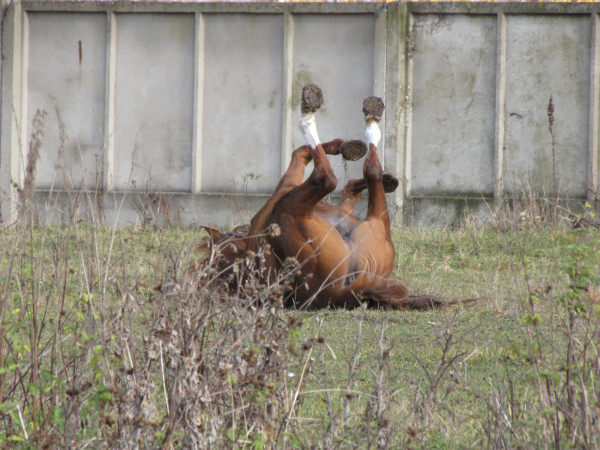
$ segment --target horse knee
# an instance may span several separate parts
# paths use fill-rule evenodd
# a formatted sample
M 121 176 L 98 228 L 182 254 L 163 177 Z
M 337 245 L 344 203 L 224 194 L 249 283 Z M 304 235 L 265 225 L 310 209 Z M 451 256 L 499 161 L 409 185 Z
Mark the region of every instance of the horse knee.
M 312 182 L 320 188 L 324 192 L 328 193 L 332 192 L 336 189 L 338 180 L 332 170 L 325 170 L 323 171 L 314 171 L 311 178 Z
M 373 181 L 382 181 L 383 177 L 383 171 L 380 163 L 377 157 L 373 158 L 368 158 L 365 162 L 363 169 L 363 175 L 366 180 Z
M 296 148 L 292 153 L 292 159 L 302 159 L 305 165 L 306 165 L 312 160 L 311 151 L 310 147 L 307 145 L 303 145 L 303 146 Z

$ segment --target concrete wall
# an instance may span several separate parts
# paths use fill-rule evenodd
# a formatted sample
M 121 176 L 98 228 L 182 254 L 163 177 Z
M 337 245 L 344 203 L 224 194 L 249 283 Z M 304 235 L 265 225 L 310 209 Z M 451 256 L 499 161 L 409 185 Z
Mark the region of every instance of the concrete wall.
M 414 224 L 439 225 L 459 220 L 467 208 L 471 214 L 485 214 L 499 199 L 524 192 L 533 192 L 543 195 L 598 200 L 598 10 L 596 4 L 577 9 L 576 5 L 500 4 L 469 5 L 411 5 L 408 63 L 409 81 L 408 143 L 405 147 L 408 177 L 405 194 L 407 214 Z
M 364 127 L 361 111 L 362 98 L 374 94 L 386 101 L 382 155 L 386 169 L 404 181 L 389 201 L 398 223 L 429 226 L 448 224 L 461 219 L 465 212 L 484 215 L 495 201 L 525 190 L 574 198 L 595 198 L 598 188 L 598 107 L 600 83 L 597 32 L 600 4 L 437 3 L 255 3 L 25 2 L 6 4 L 2 33 L 2 105 L 0 171 L 2 217 L 5 222 L 14 219 L 32 133 L 43 133 L 35 179 L 37 210 L 40 219 L 61 220 L 72 214 L 101 216 L 108 222 L 162 221 L 229 226 L 247 221 L 272 190 L 288 163 L 292 149 L 304 143 L 297 129 L 300 89 L 310 81 L 322 86 L 326 105 L 319 113 L 318 124 L 321 140 L 362 138 Z M 361 174 L 361 164 L 331 160 L 342 185 Z M 45 112 L 38 132 L 33 124 L 38 111 Z M 550 97 L 554 108 L 551 134 L 548 113 Z

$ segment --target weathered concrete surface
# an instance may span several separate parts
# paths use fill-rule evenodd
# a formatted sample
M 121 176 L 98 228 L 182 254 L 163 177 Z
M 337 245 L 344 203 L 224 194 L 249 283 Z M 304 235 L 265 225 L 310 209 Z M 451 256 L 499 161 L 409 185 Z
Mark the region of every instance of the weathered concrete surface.
M 439 228 L 459 225 L 467 223 L 474 224 L 481 224 L 488 220 L 494 209 L 493 202 L 481 198 L 457 197 L 413 197 L 407 201 L 406 221 L 406 225 L 421 228 Z
M 585 196 L 587 187 L 588 121 L 590 102 L 589 96 L 590 78 L 590 18 L 585 16 L 511 16 L 507 18 L 506 140 L 504 185 L 507 192 L 517 193 L 522 190 L 554 195 L 555 190 L 563 196 Z M 553 132 L 555 137 L 554 154 L 549 122 L 548 107 L 551 96 L 554 109 L 553 116 Z
M 191 182 L 194 70 L 194 19 L 192 15 L 152 14 L 125 14 L 117 16 L 116 27 L 115 97 L 113 166 L 114 188 L 118 190 L 129 190 L 132 184 L 152 190 L 162 190 L 190 192 Z
M 138 225 L 155 225 L 186 226 L 211 225 L 226 228 L 230 228 L 249 221 L 254 214 L 266 201 L 267 195 L 214 194 L 190 195 L 183 193 L 150 193 L 142 189 L 110 193 L 95 191 L 79 192 L 76 196 L 72 193 L 41 191 L 37 193 L 34 208 L 35 217 L 42 222 L 67 223 L 74 218 L 96 223 L 101 223 L 107 226 Z
M 448 15 L 444 16 L 416 15 L 411 30 L 414 39 L 413 62 L 414 70 L 412 128 L 410 195 L 438 195 L 464 193 L 493 194 L 493 170 L 496 39 L 496 19 L 492 16 L 480 16 Z
M 43 122 L 43 132 L 36 178 L 36 184 L 39 189 L 82 187 L 95 187 L 98 179 L 102 182 L 104 127 L 106 52 L 106 20 L 103 14 L 86 14 L 81 16 L 65 13 L 46 14 L 42 13 L 29 13 L 26 30 L 28 36 L 26 84 L 26 110 L 23 139 L 28 142 L 32 132 L 31 125 L 36 111 L 46 111 L 47 115 Z
M 283 17 L 276 15 L 262 15 L 218 14 L 205 17 L 203 72 L 205 81 L 204 90 L 202 156 L 202 191 L 215 192 L 263 193 L 272 191 L 280 176 L 280 169 L 282 121 L 282 101 Z
M 294 147 L 304 144 L 298 130 L 300 89 L 307 82 L 320 84 L 326 102 L 316 118 L 321 141 L 337 137 L 355 139 L 363 136 L 362 98 L 375 94 L 387 103 L 382 123 L 385 138 L 381 150 L 385 168 L 403 181 L 396 194 L 389 196 L 391 209 L 399 208 L 396 219 L 418 226 L 440 226 L 462 220 L 465 212 L 483 216 L 496 199 L 525 190 L 554 195 L 592 199 L 600 184 L 598 121 L 600 116 L 600 53 L 598 39 L 600 3 L 564 4 L 498 2 L 470 3 L 441 2 L 361 3 L 76 2 L 29 1 L 7 5 L 2 37 L 2 99 L 0 182 L 3 220 L 13 217 L 24 175 L 24 163 L 36 110 L 46 110 L 36 180 L 41 212 L 55 190 L 83 186 L 98 194 L 107 221 L 120 211 L 122 223 L 147 220 L 139 199 L 165 195 L 182 223 L 234 224 L 247 218 L 277 183 Z M 362 162 L 343 163 L 340 157 L 331 157 L 341 188 L 348 179 L 361 177 Z M 548 101 L 553 98 L 553 142 L 549 128 Z M 124 209 L 113 206 L 116 198 L 125 198 Z

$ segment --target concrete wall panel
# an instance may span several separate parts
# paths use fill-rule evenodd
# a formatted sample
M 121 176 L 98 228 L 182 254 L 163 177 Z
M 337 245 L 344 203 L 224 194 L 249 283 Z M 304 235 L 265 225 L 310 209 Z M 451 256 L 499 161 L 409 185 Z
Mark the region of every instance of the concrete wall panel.
M 138 217 L 146 223 L 153 196 L 164 194 L 171 199 L 171 212 L 185 223 L 234 224 L 248 220 L 276 185 L 292 151 L 305 142 L 298 131 L 300 92 L 305 83 L 318 83 L 325 93 L 325 106 L 316 114 L 320 140 L 363 138 L 365 126 L 361 109 L 362 99 L 375 93 L 386 101 L 385 139 L 380 152 L 386 169 L 404 181 L 388 201 L 398 220 L 418 226 L 438 226 L 460 221 L 464 213 L 480 217 L 492 202 L 499 205 L 506 195 L 528 191 L 594 201 L 599 184 L 600 4 L 551 4 L 535 2 L 281 3 L 224 2 L 34 1 L 6 3 L 2 31 L 2 99 L 0 173 L 0 205 L 4 222 L 17 218 L 26 154 L 36 110 L 46 111 L 35 183 L 38 206 L 49 203 L 55 188 L 98 187 L 98 214 L 125 223 Z M 347 164 L 338 157 L 330 157 L 341 189 L 348 179 L 362 177 L 362 161 Z M 63 207 L 49 218 L 71 213 L 69 193 L 59 193 Z M 552 96 L 554 148 L 549 128 L 548 103 Z M 125 200 L 123 212 L 111 209 L 117 197 Z
M 493 191 L 493 166 L 496 60 L 496 16 L 436 15 L 416 15 L 412 29 L 414 44 L 413 63 L 414 69 L 412 131 L 410 195 L 478 194 L 490 195 Z
M 283 52 L 283 15 L 232 15 L 205 15 L 204 86 L 203 138 L 202 145 L 202 192 L 271 192 L 280 178 L 282 122 Z
M 47 115 L 43 121 L 43 134 L 36 177 L 36 186 L 43 189 L 96 186 L 97 177 L 101 177 L 103 153 L 106 53 L 106 20 L 104 14 L 76 13 L 29 13 L 28 18 L 26 108 L 26 134 L 23 138 L 24 144 L 29 142 L 32 129 L 32 122 L 37 110 L 45 111 Z
M 168 191 L 191 191 L 192 135 L 193 123 L 195 23 L 193 14 L 118 14 L 117 19 L 115 97 L 114 164 L 114 187 L 119 190 L 131 188 L 133 183 L 139 188 Z
M 555 177 L 557 190 L 564 196 L 586 196 L 587 177 L 588 133 L 590 71 L 589 64 L 590 16 L 523 16 L 507 16 L 506 113 L 505 190 L 517 194 L 523 190 L 553 195 Z M 552 96 L 554 107 L 555 157 L 553 163 L 551 135 L 549 129 L 548 105 Z

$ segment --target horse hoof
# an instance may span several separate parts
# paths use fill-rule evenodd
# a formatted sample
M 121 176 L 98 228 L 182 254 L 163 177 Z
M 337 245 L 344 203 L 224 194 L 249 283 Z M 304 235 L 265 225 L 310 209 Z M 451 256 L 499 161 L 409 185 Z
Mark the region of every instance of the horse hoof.
M 394 176 L 388 173 L 384 173 L 383 175 L 382 182 L 384 190 L 385 193 L 389 193 L 394 192 L 397 188 L 399 184 L 399 179 Z
M 345 160 L 350 161 L 355 161 L 363 157 L 367 153 L 367 149 L 366 145 L 363 141 L 359 140 L 348 140 L 343 142 L 340 146 L 339 152 Z
M 318 110 L 322 106 L 323 102 L 323 94 L 321 89 L 317 85 L 313 84 L 305 85 L 302 91 L 302 98 L 301 109 L 303 113 L 314 112 Z
M 363 112 L 365 116 L 365 121 L 374 120 L 379 122 L 383 113 L 384 109 L 384 104 L 381 98 L 372 96 L 367 98 L 363 102 Z

